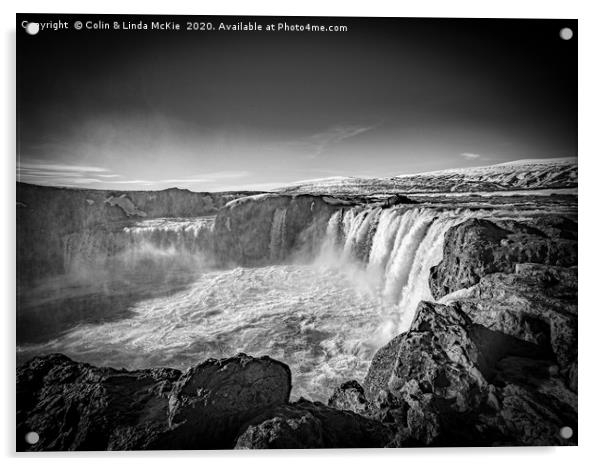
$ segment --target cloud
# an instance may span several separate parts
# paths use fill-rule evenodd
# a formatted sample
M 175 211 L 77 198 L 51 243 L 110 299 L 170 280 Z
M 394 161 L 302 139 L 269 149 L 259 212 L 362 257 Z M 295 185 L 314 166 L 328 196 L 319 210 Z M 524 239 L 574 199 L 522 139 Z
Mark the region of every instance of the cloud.
M 30 162 L 31 163 L 20 163 L 18 168 L 21 170 L 32 170 L 52 172 L 91 172 L 95 173 L 108 172 L 109 170 L 105 168 L 92 166 L 87 166 L 63 164 L 54 164 Z
M 325 131 L 312 135 L 308 140 L 309 144 L 314 146 L 314 151 L 311 157 L 314 158 L 323 154 L 326 149 L 343 141 L 373 129 L 376 126 L 344 125 L 337 125 L 331 127 Z
M 216 172 L 200 174 L 194 177 L 188 178 L 164 179 L 157 181 L 157 183 L 211 183 L 222 180 L 233 179 L 238 179 L 247 177 L 251 175 L 251 173 L 247 171 L 220 171 Z
M 481 156 L 480 154 L 465 152 L 466 153 L 461 153 L 460 156 L 466 159 L 472 160 L 475 159 L 480 158 Z
M 329 148 L 345 140 L 356 136 L 376 128 L 379 124 L 371 125 L 343 124 L 338 124 L 327 128 L 323 131 L 304 137 L 297 139 L 275 143 L 273 147 L 277 149 L 283 147 L 295 148 L 309 155 L 310 158 L 315 158 L 323 154 Z
M 101 181 L 96 177 L 105 177 L 120 176 L 110 174 L 108 169 L 96 166 L 66 164 L 58 163 L 49 163 L 41 161 L 32 161 L 28 162 L 19 163 L 17 167 L 17 180 L 24 182 L 43 185 L 70 186 L 76 186 L 100 183 Z

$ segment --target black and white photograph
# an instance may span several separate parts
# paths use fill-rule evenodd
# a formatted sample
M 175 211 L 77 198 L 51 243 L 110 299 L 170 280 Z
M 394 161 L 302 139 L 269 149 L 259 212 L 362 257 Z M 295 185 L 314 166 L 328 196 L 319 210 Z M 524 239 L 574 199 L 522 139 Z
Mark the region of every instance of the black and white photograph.
M 18 13 L 16 19 L 16 444 L 17 452 L 76 451 L 574 446 L 578 444 L 578 19 L 539 19 L 319 16 L 223 16 Z

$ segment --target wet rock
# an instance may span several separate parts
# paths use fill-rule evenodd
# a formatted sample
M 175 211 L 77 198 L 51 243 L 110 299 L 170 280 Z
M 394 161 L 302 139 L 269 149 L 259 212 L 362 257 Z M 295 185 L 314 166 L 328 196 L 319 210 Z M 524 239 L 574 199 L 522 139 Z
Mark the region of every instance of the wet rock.
M 236 444 L 235 449 L 315 448 L 365 448 L 384 447 L 389 441 L 392 431 L 381 423 L 347 411 L 342 411 L 329 407 L 317 402 L 313 403 L 302 399 L 295 403 L 281 406 L 271 410 L 252 420 L 239 437 Z

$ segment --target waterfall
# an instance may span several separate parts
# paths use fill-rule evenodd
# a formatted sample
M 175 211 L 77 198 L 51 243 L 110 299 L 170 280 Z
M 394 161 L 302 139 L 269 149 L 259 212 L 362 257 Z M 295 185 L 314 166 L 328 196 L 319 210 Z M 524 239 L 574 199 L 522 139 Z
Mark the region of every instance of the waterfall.
M 423 207 L 416 208 L 400 207 L 385 209 L 378 207 L 367 207 L 336 211 L 330 218 L 322 248 L 322 259 L 327 257 L 336 259 L 332 263 L 339 267 L 348 269 L 350 265 L 365 272 L 360 278 L 372 284 L 381 299 L 386 312 L 383 320 L 388 329 L 387 339 L 408 329 L 413 318 L 416 307 L 421 300 L 433 300 L 428 283 L 430 268 L 442 260 L 444 235 L 449 228 L 477 214 L 467 210 L 447 210 Z
M 271 228 L 269 249 L 270 253 L 270 259 L 277 262 L 283 259 L 285 253 L 286 225 L 286 216 L 287 210 L 278 208 L 274 211 Z
M 200 217 L 191 219 L 163 218 L 145 220 L 111 231 L 101 229 L 85 230 L 67 235 L 63 239 L 63 260 L 64 268 L 67 273 L 84 274 L 98 270 L 105 270 L 116 265 L 122 267 L 134 267 L 143 260 L 148 267 L 154 262 L 159 266 L 165 265 L 165 259 L 171 259 L 175 263 L 183 258 L 187 261 L 210 251 L 214 217 Z
M 200 217 L 189 219 L 155 219 L 140 222 L 133 226 L 123 228 L 123 232 L 129 240 L 131 246 L 135 248 L 147 247 L 149 246 L 163 252 L 177 252 L 194 254 L 208 250 L 213 229 L 214 217 Z

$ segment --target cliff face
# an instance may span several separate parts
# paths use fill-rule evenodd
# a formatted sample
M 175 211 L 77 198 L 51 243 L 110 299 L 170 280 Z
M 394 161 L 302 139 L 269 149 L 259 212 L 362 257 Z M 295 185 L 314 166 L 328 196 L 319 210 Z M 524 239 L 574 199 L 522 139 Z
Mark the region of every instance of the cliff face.
M 196 193 L 175 188 L 162 191 L 130 191 L 124 192 L 101 190 L 83 190 L 46 187 L 17 183 L 17 241 L 18 277 L 21 282 L 64 272 L 63 255 L 66 238 L 70 235 L 100 235 L 106 232 L 111 232 L 132 221 L 145 218 L 168 217 L 196 217 L 215 214 L 225 203 L 250 193 Z
M 565 218 L 553 216 L 532 219 L 527 222 L 505 221 L 496 223 L 486 220 L 472 219 L 447 231 L 444 244 L 443 259 L 440 264 L 433 268 L 430 275 L 430 286 L 434 297 L 438 299 L 449 293 L 474 285 L 485 275 L 495 272 L 513 273 L 516 263 L 534 263 L 565 267 L 577 264 L 577 223 Z
M 265 194 L 241 199 L 228 203 L 217 215 L 214 228 L 215 246 L 215 253 L 219 261 L 225 264 L 236 264 L 247 266 L 278 262 L 294 253 L 311 253 L 312 245 L 316 244 L 318 238 L 322 238 L 331 214 L 345 205 L 334 201 L 329 202 L 320 196 L 303 195 L 295 196 Z

